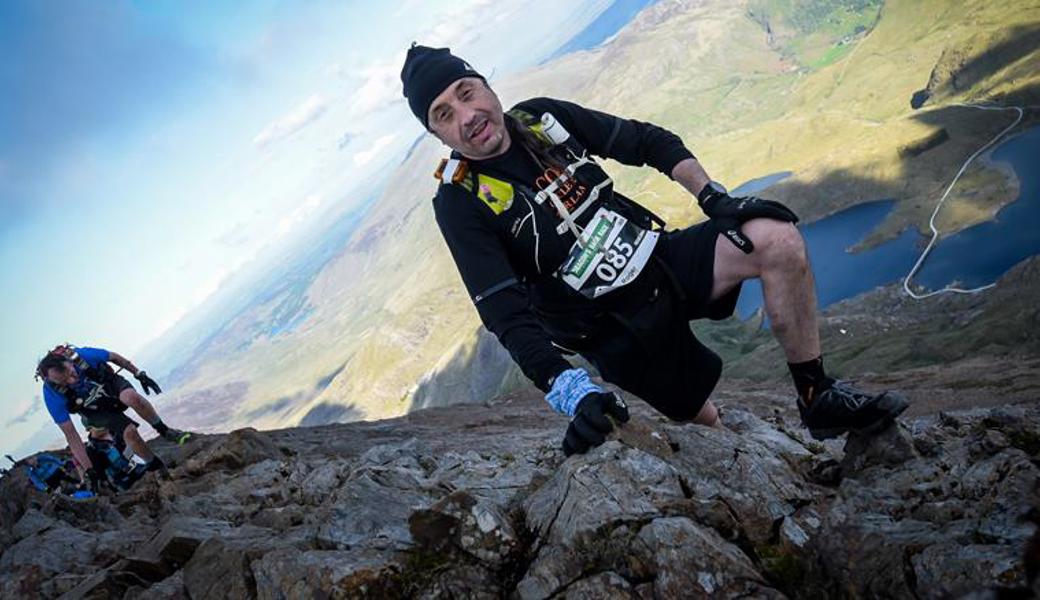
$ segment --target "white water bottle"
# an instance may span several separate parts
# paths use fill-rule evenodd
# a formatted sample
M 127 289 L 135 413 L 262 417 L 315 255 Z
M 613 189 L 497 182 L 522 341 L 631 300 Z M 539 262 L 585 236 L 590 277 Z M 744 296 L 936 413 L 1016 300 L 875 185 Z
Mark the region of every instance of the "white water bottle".
M 569 139 L 570 135 L 563 125 L 557 121 L 551 113 L 545 112 L 541 117 L 541 121 L 543 133 L 552 141 L 554 145 L 559 145 L 564 143 Z

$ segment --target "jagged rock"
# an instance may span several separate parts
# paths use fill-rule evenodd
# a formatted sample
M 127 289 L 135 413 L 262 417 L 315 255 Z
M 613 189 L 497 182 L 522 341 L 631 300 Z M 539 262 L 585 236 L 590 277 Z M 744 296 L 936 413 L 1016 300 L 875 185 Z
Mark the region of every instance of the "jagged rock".
M 318 466 L 305 477 L 299 484 L 300 503 L 313 506 L 320 506 L 341 484 L 343 477 L 341 464 L 334 462 L 328 462 Z
M 262 555 L 262 550 L 252 550 L 230 547 L 218 538 L 211 538 L 199 545 L 191 559 L 185 565 L 183 571 L 183 584 L 189 595 L 194 598 L 219 598 L 243 600 L 256 596 L 256 585 L 250 567 L 251 560 Z
M 281 550 L 267 554 L 252 564 L 259 599 L 331 597 L 397 597 L 401 596 L 400 566 L 393 553 L 378 550 L 348 551 L 325 551 L 319 550 L 304 552 Z
M 651 454 L 625 446 L 616 441 L 610 441 L 595 449 L 585 456 L 577 457 L 565 462 L 553 477 L 527 500 L 524 508 L 530 525 L 545 539 L 555 544 L 573 543 L 608 523 L 641 520 L 661 515 L 663 507 L 683 501 L 685 497 L 678 471 L 665 461 Z
M 183 584 L 183 574 L 179 570 L 178 572 L 146 589 L 134 588 L 128 589 L 124 596 L 125 600 L 129 600 L 133 598 L 146 598 L 149 600 L 188 600 L 188 596 Z
M 492 572 L 478 565 L 464 565 L 452 567 L 442 565 L 429 569 L 425 569 L 424 560 L 410 566 L 413 571 L 403 578 L 405 586 L 402 591 L 406 597 L 414 596 L 425 599 L 433 599 L 472 598 L 476 600 L 495 600 L 505 596 L 502 581 Z M 444 562 L 443 557 L 433 562 Z
M 184 470 L 186 474 L 196 475 L 215 470 L 228 469 L 240 469 L 252 464 L 266 460 L 279 460 L 285 457 L 283 451 L 266 435 L 250 427 L 232 432 L 225 437 L 210 439 L 208 448 L 186 461 Z
M 717 500 L 733 513 L 740 526 L 742 535 L 754 543 L 765 543 L 771 541 L 775 523 L 796 511 L 798 507 L 811 502 L 823 492 L 807 481 L 801 470 L 792 469 L 791 461 L 812 460 L 812 453 L 807 450 L 803 453 L 792 452 L 786 442 L 772 436 L 766 436 L 767 441 L 760 442 L 763 436 L 743 436 L 735 432 L 696 426 L 670 426 L 669 434 L 682 448 L 668 462 L 682 474 L 682 482 L 691 497 L 698 500 Z M 749 413 L 743 418 L 754 421 L 762 421 Z
M 1023 582 L 1022 547 L 1015 545 L 981 545 L 935 544 L 913 555 L 910 560 L 917 583 L 917 589 L 921 595 L 933 598 L 957 597 L 975 590 L 978 581 L 991 581 L 1002 586 L 1012 586 Z
M 578 581 L 568 586 L 562 597 L 567 600 L 634 600 L 640 597 L 629 583 L 616 573 L 607 571 Z
M 657 456 L 624 446 L 619 441 L 609 441 L 587 454 L 567 460 L 548 482 L 530 496 L 524 506 L 528 526 L 533 528 L 543 543 L 532 566 L 517 588 L 522 598 L 548 597 L 562 589 L 588 569 L 590 560 L 595 562 L 597 553 L 626 543 L 624 533 L 615 532 L 621 524 L 643 522 L 663 515 L 668 507 L 681 504 L 686 498 L 677 470 Z M 596 549 L 590 553 L 588 545 Z
M 23 566 L 35 566 L 50 574 L 79 573 L 89 572 L 89 562 L 83 558 L 92 556 L 97 546 L 97 538 L 87 532 L 62 524 L 23 539 L 14 545 L 4 550 L 0 563 L 0 572 Z
M 609 435 L 608 439 L 616 440 L 624 445 L 641 450 L 662 458 L 666 458 L 672 455 L 678 449 L 678 445 L 660 428 L 655 426 L 650 420 L 640 416 L 634 416 L 622 427 L 616 429 Z
M 737 547 L 725 541 L 712 530 L 695 525 L 691 520 L 681 517 L 655 519 L 641 529 L 630 547 L 627 562 L 633 579 L 640 580 L 652 579 L 655 597 L 668 598 L 676 597 L 725 598 L 739 597 L 778 598 L 783 595 L 772 589 L 758 572 L 748 556 Z
M 757 395 L 753 412 L 730 399 L 725 409 L 726 430 L 646 418 L 649 410 L 633 400 L 633 419 L 605 444 L 585 454 L 564 459 L 558 447 L 563 423 L 532 396 L 490 406 L 442 408 L 383 423 L 361 423 L 231 436 L 206 436 L 167 480 L 145 480 L 130 494 L 77 504 L 63 498 L 27 495 L 6 476 L 0 483 L 0 535 L 11 544 L 0 548 L 0 595 L 7 597 L 265 597 L 580 598 L 763 597 L 940 597 L 1036 586 L 1037 566 L 1040 406 L 954 412 L 908 421 L 873 438 L 823 444 L 809 440 L 793 417 Z M 234 445 L 261 450 L 240 461 L 223 458 Z
M 274 507 L 262 509 L 250 519 L 250 523 L 257 526 L 283 531 L 302 524 L 305 519 L 306 512 L 302 506 L 289 505 L 289 506 Z
M 912 438 L 904 426 L 897 423 L 874 435 L 869 436 L 849 434 L 845 448 L 845 457 L 841 464 L 841 468 L 843 476 L 851 476 L 873 466 L 895 466 L 914 459 L 918 456 Z
M 229 527 L 228 523 L 205 521 L 200 519 L 184 518 L 177 518 L 164 526 L 139 552 L 140 556 L 146 559 L 165 560 L 175 565 L 183 565 L 190 559 L 196 549 L 204 540 L 227 531 Z
M 56 525 L 56 521 L 35 509 L 30 509 L 25 512 L 12 529 L 13 538 L 12 542 L 37 534 Z
M 96 598 L 100 599 L 120 597 L 135 588 L 164 580 L 171 573 L 172 569 L 164 563 L 147 561 L 138 559 L 123 559 L 110 566 L 84 579 L 74 588 L 63 595 L 62 599 Z
M 430 500 L 427 495 L 417 490 L 407 491 L 380 485 L 366 472 L 344 484 L 336 494 L 336 501 L 323 515 L 317 534 L 317 541 L 325 549 L 348 549 L 363 543 L 383 548 L 405 549 L 412 542 L 408 527 L 408 519 L 412 512 L 429 504 Z
M 519 541 L 508 518 L 499 507 L 473 498 L 469 493 L 460 491 L 443 498 L 428 509 L 417 511 L 409 517 L 409 528 L 413 539 L 425 552 L 446 552 L 457 549 L 470 555 L 482 562 L 499 565 L 508 559 L 517 549 Z

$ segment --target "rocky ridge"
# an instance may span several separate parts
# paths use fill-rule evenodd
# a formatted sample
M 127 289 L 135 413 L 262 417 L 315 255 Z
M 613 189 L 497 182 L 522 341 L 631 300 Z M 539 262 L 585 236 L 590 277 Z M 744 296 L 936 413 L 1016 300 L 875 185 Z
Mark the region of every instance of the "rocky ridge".
M 889 429 L 874 438 L 820 443 L 808 439 L 784 394 L 759 392 L 726 403 L 723 430 L 664 422 L 639 401 L 621 434 L 589 454 L 565 460 L 558 447 L 564 424 L 534 393 L 519 393 L 492 404 L 427 409 L 399 419 L 264 432 L 249 429 L 203 437 L 183 448 L 157 447 L 176 462 L 169 479 L 147 478 L 127 493 L 83 503 L 30 491 L 20 470 L 0 480 L 0 597 L 90 598 L 111 597 L 185 598 L 470 597 L 569 598 L 780 597 L 996 597 L 996 590 L 1028 592 L 1040 551 L 1029 516 L 1036 518 L 1040 409 L 1035 403 L 922 416 Z

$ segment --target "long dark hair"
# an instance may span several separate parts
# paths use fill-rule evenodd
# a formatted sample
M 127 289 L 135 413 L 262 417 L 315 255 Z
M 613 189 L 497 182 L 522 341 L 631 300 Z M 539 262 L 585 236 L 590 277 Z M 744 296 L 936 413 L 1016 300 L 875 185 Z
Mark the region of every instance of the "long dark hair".
M 505 113 L 505 119 L 506 125 L 513 139 L 530 155 L 544 172 L 552 168 L 561 172 L 567 167 L 557 157 L 553 156 L 544 142 L 537 137 L 527 126 L 512 115 Z

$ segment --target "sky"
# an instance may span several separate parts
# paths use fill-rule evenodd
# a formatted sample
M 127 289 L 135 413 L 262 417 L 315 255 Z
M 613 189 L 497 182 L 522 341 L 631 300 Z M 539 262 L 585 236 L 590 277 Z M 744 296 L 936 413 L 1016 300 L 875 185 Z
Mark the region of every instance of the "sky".
M 605 9 L 611 0 L 478 0 L 373 2 L 181 1 L 9 0 L 0 4 L 0 275 L 5 293 L 0 298 L 0 377 L 6 409 L 0 419 L 0 450 L 8 452 L 48 421 L 32 371 L 44 351 L 60 343 L 109 348 L 133 359 L 189 312 L 198 310 L 235 273 L 299 238 L 316 220 L 360 204 L 389 165 L 396 164 L 423 129 L 410 115 L 401 93 L 399 72 L 409 42 L 451 47 L 493 79 L 539 63 Z

